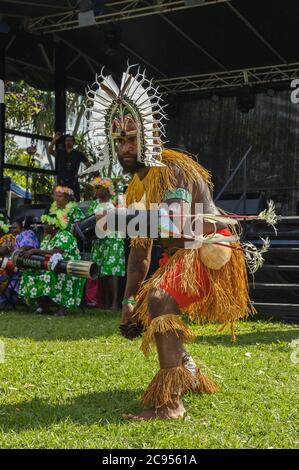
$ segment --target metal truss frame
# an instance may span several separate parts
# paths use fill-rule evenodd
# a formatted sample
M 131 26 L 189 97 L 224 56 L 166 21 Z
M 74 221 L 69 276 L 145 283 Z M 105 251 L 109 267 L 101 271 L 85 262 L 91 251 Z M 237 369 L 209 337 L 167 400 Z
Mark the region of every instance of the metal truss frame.
M 246 68 L 228 71 L 224 71 L 212 73 L 183 76 L 156 80 L 156 84 L 159 85 L 160 91 L 164 94 L 175 93 L 198 92 L 216 92 L 220 89 L 238 88 L 246 85 L 253 86 L 273 83 L 278 82 L 290 81 L 295 78 L 299 78 L 299 62 L 294 63 L 257 67 Z
M 6 55 L 6 59 L 13 67 L 15 63 L 16 66 L 21 66 L 25 68 L 27 67 L 34 70 L 34 69 L 45 73 L 49 73 L 49 69 L 38 65 L 35 65 L 31 63 L 17 59 L 7 56 Z M 82 86 L 82 84 L 85 88 L 86 84 L 86 81 L 84 81 L 70 75 L 66 75 L 67 81 L 68 80 L 76 82 Z
M 105 12 L 94 16 L 96 25 L 106 23 L 115 22 L 164 13 L 193 8 L 208 6 L 218 4 L 226 4 L 233 0 L 155 0 L 150 5 L 142 0 L 123 0 L 109 1 L 104 4 Z M 79 28 L 78 17 L 79 10 L 75 9 L 63 12 L 29 19 L 26 23 L 26 29 L 32 33 L 41 34 L 60 32 Z

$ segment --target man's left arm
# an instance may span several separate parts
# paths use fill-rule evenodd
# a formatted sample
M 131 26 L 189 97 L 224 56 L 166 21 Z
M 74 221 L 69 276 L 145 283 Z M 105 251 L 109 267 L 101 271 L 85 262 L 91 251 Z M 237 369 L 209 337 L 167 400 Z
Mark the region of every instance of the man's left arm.
M 193 181 L 186 181 L 182 176 L 178 169 L 174 166 L 172 169 L 175 177 L 175 184 L 173 189 L 164 191 L 161 202 L 162 204 L 162 211 L 160 221 L 160 232 L 163 239 L 173 235 L 177 238 L 180 238 L 179 234 L 183 235 L 184 229 L 189 218 L 191 221 L 193 194 Z M 169 234 L 167 233 L 169 229 Z
M 169 219 L 178 227 L 178 231 L 182 232 L 184 228 L 190 237 L 192 231 L 191 228 L 191 220 L 194 220 L 194 216 L 199 216 L 202 227 L 202 234 L 210 234 L 219 228 L 225 228 L 223 224 L 208 222 L 203 219 L 204 209 L 204 202 L 208 199 L 212 199 L 208 185 L 204 181 L 200 176 L 196 183 L 189 181 L 187 183 L 177 169 L 173 169 L 176 177 L 176 184 L 174 189 L 166 191 L 165 192 L 162 198 L 165 208 L 169 211 Z M 195 203 L 196 203 L 202 205 L 197 207 Z
M 92 164 L 85 155 L 86 154 L 81 153 L 80 163 L 83 163 L 86 168 L 89 168 Z M 81 174 L 78 174 L 77 173 L 76 178 L 79 179 L 85 175 Z

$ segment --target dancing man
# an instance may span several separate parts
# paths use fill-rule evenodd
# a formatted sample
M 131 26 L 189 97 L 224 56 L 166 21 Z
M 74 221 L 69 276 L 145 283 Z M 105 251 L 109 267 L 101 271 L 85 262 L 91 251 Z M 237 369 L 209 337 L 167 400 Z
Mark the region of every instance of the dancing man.
M 121 331 L 123 335 L 131 339 L 139 334 L 139 324 L 144 329 L 141 350 L 147 355 L 152 345 L 156 344 L 160 368 L 143 395 L 142 403 L 150 408 L 136 415 L 125 415 L 129 419 L 182 418 L 185 413 L 181 395 L 190 390 L 200 393 L 213 393 L 218 388 L 214 381 L 202 372 L 185 349 L 184 344 L 194 339 L 194 333 L 183 321 L 181 313 L 195 323 L 214 322 L 231 325 L 234 339 L 233 325 L 235 321 L 246 316 L 254 311 L 249 299 L 245 255 L 238 237 L 234 220 L 223 216 L 213 202 L 211 194 L 212 185 L 210 173 L 186 153 L 174 150 L 164 149 L 161 139 L 164 135 L 163 114 L 159 95 L 142 72 L 133 77 L 130 67 L 123 75 L 119 89 L 111 77 L 101 74 L 88 94 L 91 103 L 89 117 L 94 136 L 102 152 L 102 165 L 107 165 L 117 158 L 125 173 L 134 175 L 126 194 L 126 207 L 144 207 L 150 217 L 152 204 L 163 204 L 165 216 L 169 218 L 169 223 L 165 225 L 162 216 L 157 237 L 165 249 L 159 269 L 146 281 L 151 258 L 152 240 L 152 229 L 148 231 L 147 236 L 137 236 L 132 239 L 127 271 L 127 281 L 123 303 Z M 193 235 L 196 242 L 190 246 L 190 238 L 177 228 L 176 217 L 186 219 L 182 211 L 186 205 L 193 221 L 203 215 L 202 236 Z M 102 221 L 104 213 L 98 213 L 98 220 Z M 196 203 L 201 204 L 201 215 L 198 211 Z

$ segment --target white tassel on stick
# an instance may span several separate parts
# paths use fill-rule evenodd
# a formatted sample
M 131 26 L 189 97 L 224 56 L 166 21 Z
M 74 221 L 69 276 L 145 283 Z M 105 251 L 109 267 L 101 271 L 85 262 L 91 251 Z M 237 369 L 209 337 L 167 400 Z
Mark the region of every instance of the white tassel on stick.
M 277 234 L 277 230 L 275 226 L 278 220 L 277 214 L 275 212 L 275 205 L 272 199 L 271 201 L 268 201 L 268 208 L 258 214 L 257 219 L 266 221 L 268 225 L 272 226 L 275 232 L 275 234 Z
M 262 255 L 267 252 L 270 246 L 270 241 L 268 237 L 264 239 L 260 237 L 263 242 L 263 244 L 260 250 L 254 245 L 250 242 L 243 243 L 242 246 L 244 250 L 246 262 L 249 270 L 251 274 L 254 274 L 257 270 L 263 266 L 265 260 L 264 259 Z

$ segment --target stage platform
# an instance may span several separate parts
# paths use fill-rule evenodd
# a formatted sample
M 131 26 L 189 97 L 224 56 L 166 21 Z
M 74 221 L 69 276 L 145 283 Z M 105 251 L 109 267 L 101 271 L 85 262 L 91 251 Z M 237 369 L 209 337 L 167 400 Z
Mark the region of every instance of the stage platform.
M 246 234 L 246 238 L 257 246 L 261 246 L 262 242 L 258 237 L 269 237 L 271 240 L 271 246 L 268 252 L 264 255 L 265 263 L 261 269 L 250 280 L 250 292 L 254 305 L 258 312 L 259 316 L 271 319 L 273 318 L 287 322 L 299 322 L 299 217 L 291 216 L 286 217 L 280 217 L 277 226 L 277 236 L 272 228 L 261 223 L 250 224 L 249 228 Z

